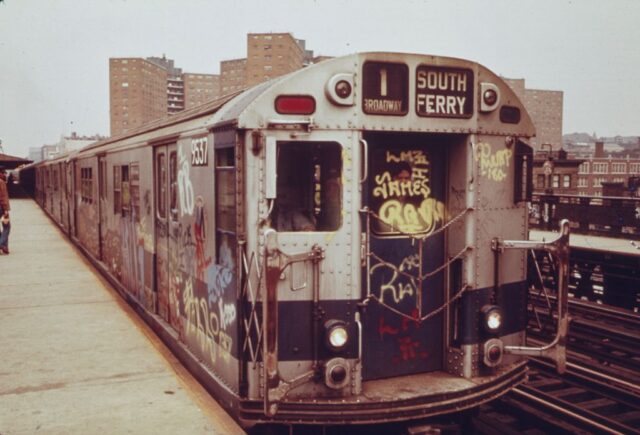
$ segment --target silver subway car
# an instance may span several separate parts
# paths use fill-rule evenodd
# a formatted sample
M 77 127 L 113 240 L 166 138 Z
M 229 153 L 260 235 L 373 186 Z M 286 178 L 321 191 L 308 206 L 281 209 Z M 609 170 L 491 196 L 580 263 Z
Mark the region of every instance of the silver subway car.
M 522 103 L 502 79 L 477 63 L 453 58 L 400 53 L 365 53 L 332 59 L 92 145 L 72 155 L 35 166 L 37 198 L 216 397 L 245 426 L 267 422 L 323 424 L 402 421 L 455 413 L 497 398 L 525 380 L 527 355 L 552 357 L 563 370 L 567 312 L 560 296 L 558 336 L 544 348 L 526 347 L 527 299 L 526 249 L 538 246 L 566 258 L 567 229 L 553 244 L 528 244 L 527 205 L 531 190 L 532 150 L 527 144 L 535 129 Z M 52 190 L 50 174 L 65 175 L 65 181 Z

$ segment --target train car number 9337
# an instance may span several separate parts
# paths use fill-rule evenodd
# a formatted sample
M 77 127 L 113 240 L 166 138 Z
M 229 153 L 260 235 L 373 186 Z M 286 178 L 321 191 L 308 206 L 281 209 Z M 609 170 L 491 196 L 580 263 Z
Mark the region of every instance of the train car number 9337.
M 469 69 L 420 65 L 416 69 L 416 77 L 415 88 L 416 114 L 422 117 L 469 118 L 473 115 L 474 102 L 473 83 L 473 72 Z M 408 96 L 409 70 L 407 64 L 376 62 L 368 62 L 364 65 L 363 78 L 363 108 L 365 113 L 369 114 L 402 116 L 408 114 Z

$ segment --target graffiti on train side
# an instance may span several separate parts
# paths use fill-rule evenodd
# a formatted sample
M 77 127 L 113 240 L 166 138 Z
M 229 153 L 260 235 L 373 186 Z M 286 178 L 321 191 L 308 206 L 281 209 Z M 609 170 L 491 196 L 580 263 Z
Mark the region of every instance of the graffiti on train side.
M 206 299 L 197 297 L 194 293 L 193 281 L 190 277 L 185 283 L 182 301 L 184 305 L 185 319 L 185 336 L 193 339 L 202 356 L 215 363 L 219 358 L 229 363 L 233 341 L 231 336 L 224 331 L 232 316 L 235 322 L 235 305 L 225 305 L 220 302 L 217 312 L 211 308 Z
M 415 285 L 415 280 L 411 274 L 412 271 L 419 270 L 420 262 L 420 258 L 418 254 L 414 254 L 404 258 L 400 265 L 397 269 L 392 269 L 392 275 L 388 280 L 381 283 L 378 298 L 384 303 L 397 304 L 401 303 L 404 298 L 411 298 L 416 294 Z M 390 268 L 386 263 L 379 263 L 371 268 L 371 275 L 375 274 L 380 268 Z
M 493 152 L 491 145 L 487 143 L 479 143 L 475 145 L 475 160 L 479 163 L 481 175 L 493 181 L 503 181 L 507 176 L 507 171 L 510 165 L 511 159 L 513 152 L 508 149 L 504 149 Z
M 178 147 L 178 161 L 179 159 L 178 168 L 178 177 L 179 199 L 181 216 L 189 215 L 193 214 L 195 204 L 194 199 L 194 192 L 193 185 L 190 178 L 190 163 L 185 153 L 183 152 L 182 147 Z

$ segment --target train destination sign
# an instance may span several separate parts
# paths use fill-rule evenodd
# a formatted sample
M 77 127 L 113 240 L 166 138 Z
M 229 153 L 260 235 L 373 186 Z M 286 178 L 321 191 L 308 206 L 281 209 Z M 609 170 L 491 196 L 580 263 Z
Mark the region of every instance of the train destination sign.
M 404 115 L 408 113 L 408 83 L 409 73 L 407 64 L 382 62 L 366 62 L 363 66 L 363 109 L 366 114 L 389 115 Z
M 416 112 L 419 116 L 428 117 L 459 118 L 470 118 L 473 114 L 474 80 L 472 71 L 467 69 L 444 67 L 439 67 L 427 65 L 419 65 L 416 71 Z

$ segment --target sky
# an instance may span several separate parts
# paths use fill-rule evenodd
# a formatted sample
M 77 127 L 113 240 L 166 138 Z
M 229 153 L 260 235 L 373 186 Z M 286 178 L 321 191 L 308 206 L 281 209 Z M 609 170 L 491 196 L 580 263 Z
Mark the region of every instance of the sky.
M 0 139 L 5 153 L 25 157 L 29 148 L 58 142 L 61 136 L 76 132 L 81 135 L 109 134 L 109 102 L 108 63 L 110 57 L 145 57 L 166 55 L 187 73 L 219 73 L 220 60 L 246 57 L 246 33 L 290 32 L 316 54 L 338 56 L 364 51 L 398 51 L 458 57 L 475 61 L 505 77 L 526 79 L 526 88 L 564 91 L 563 133 L 594 132 L 599 136 L 640 135 L 640 0 L 625 0 L 377 0 L 0 0 Z

